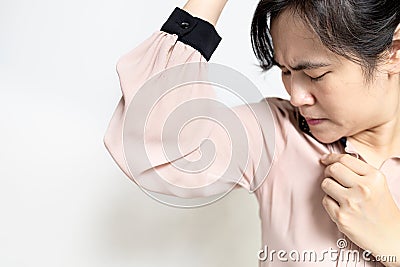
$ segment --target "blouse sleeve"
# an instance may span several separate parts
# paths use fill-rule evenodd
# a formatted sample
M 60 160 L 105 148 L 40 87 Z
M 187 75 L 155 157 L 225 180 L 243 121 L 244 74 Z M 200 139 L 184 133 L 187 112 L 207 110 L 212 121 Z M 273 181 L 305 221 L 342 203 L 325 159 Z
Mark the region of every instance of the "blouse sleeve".
M 160 30 L 156 32 L 130 52 L 122 56 L 117 63 L 117 72 L 119 76 L 122 96 L 112 117 L 104 138 L 104 144 L 116 163 L 129 178 L 146 190 L 186 198 L 202 197 L 220 194 L 240 186 L 250 191 L 255 191 L 265 178 L 273 156 L 273 128 L 267 101 L 231 108 L 221 108 L 209 100 L 216 99 L 216 93 L 209 84 L 185 84 L 174 90 L 163 89 L 173 84 L 170 79 L 184 79 L 187 68 L 178 66 L 194 65 L 206 62 L 218 45 L 221 39 L 212 25 L 177 8 Z M 230 126 L 221 126 L 219 121 L 226 121 Z M 198 68 L 198 77 L 203 76 L 202 69 Z M 176 70 L 165 75 L 165 70 Z M 260 120 L 256 113 L 260 114 L 264 117 Z

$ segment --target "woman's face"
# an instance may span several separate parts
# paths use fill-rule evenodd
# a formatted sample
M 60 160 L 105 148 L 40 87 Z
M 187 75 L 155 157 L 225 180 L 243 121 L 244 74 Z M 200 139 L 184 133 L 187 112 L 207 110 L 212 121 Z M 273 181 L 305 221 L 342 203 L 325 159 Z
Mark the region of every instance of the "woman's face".
M 333 53 L 326 48 L 312 31 L 308 29 L 300 19 L 291 12 L 286 11 L 273 21 L 271 28 L 271 34 L 275 53 L 274 58 L 282 70 L 282 79 L 285 87 L 290 97 L 290 102 L 299 109 L 300 113 L 307 119 L 312 134 L 320 141 L 324 143 L 331 143 L 345 136 L 353 136 L 361 133 L 364 134 L 388 123 L 393 123 L 394 118 L 399 114 L 399 104 L 400 100 L 399 87 L 399 75 L 389 75 L 384 65 L 380 66 L 371 82 L 366 82 L 361 66 Z M 320 120 L 308 120 L 310 119 L 322 119 Z

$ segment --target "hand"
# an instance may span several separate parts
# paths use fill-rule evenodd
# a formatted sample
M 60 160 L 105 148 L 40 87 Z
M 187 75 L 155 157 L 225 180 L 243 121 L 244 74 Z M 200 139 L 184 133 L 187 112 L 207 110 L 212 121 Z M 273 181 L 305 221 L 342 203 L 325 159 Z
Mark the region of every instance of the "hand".
M 400 211 L 395 202 L 389 190 L 385 175 L 378 170 L 364 162 L 352 156 L 345 154 L 330 154 L 325 157 L 321 158 L 321 162 L 326 166 L 324 173 L 324 179 L 321 186 L 326 195 L 323 199 L 323 205 L 333 222 L 335 222 L 339 230 L 352 240 L 356 244 L 362 248 L 371 251 L 374 256 L 378 255 L 397 256 L 397 261 L 400 261 Z

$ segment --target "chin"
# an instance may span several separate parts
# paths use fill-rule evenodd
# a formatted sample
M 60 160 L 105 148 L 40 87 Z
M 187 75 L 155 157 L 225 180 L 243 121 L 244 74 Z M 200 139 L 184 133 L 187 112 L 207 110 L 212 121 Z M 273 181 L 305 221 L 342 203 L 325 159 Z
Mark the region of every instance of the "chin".
M 317 133 L 313 133 L 312 131 L 313 136 L 320 142 L 325 144 L 329 144 L 333 143 L 337 141 L 342 137 L 338 135 L 327 134 Z

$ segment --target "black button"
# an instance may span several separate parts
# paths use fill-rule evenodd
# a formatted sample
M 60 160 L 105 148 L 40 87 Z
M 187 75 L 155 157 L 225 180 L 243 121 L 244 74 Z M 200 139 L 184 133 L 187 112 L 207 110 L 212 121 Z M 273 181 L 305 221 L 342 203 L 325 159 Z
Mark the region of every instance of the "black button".
M 185 29 L 189 28 L 190 24 L 188 22 L 184 21 L 185 22 L 181 22 L 180 27 L 181 25 L 181 28 Z

